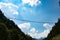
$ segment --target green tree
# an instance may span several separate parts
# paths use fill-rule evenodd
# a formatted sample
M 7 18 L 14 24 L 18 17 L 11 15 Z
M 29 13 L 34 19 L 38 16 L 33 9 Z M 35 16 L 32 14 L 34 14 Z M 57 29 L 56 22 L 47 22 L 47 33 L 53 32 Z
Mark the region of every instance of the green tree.
M 5 24 L 4 23 L 0 23 L 0 40 L 6 40 L 8 35 L 7 34 L 7 30 L 8 30 Z
M 18 33 L 17 29 L 10 29 L 8 32 L 8 40 L 19 40 Z

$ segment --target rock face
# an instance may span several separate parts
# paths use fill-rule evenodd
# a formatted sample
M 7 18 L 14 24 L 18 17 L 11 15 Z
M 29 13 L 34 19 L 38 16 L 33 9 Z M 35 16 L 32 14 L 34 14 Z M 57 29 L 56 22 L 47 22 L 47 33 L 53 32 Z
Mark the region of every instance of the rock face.
M 3 14 L 1 10 L 0 11 L 0 40 L 32 40 L 32 37 L 29 36 L 24 34 L 18 27 L 14 22 L 6 18 Z
M 47 37 L 47 38 L 44 39 L 47 40 L 60 40 L 60 19 L 58 19 L 58 21 L 54 26 Z

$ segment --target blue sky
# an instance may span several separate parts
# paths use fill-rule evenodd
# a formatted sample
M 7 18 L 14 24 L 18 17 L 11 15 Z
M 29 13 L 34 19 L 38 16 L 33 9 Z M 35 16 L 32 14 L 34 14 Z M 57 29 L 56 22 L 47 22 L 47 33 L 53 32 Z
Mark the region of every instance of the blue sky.
M 58 5 L 59 0 L 0 0 L 0 9 L 4 12 L 5 16 L 11 20 L 13 20 L 24 33 L 29 35 L 33 37 L 34 38 L 42 38 L 40 37 L 44 38 L 47 37 L 48 34 L 52 28 L 52 26 L 53 26 L 56 21 L 57 23 L 58 18 L 60 18 L 60 12 L 59 3 Z M 46 22 L 44 23 L 39 23 L 31 22 L 21 21 L 20 19 L 33 21 L 40 22 Z M 47 22 L 54 22 L 52 23 L 45 23 Z M 18 19 L 20 20 L 15 20 Z M 10 19 L 11 18 L 13 19 Z

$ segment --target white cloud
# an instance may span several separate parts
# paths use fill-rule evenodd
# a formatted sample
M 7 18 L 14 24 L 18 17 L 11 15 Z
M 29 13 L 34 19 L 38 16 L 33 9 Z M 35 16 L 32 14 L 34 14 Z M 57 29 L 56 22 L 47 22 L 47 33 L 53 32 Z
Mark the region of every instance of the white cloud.
M 32 28 L 28 34 L 29 35 L 33 37 L 34 38 L 38 38 L 36 39 L 40 38 L 44 38 L 47 37 L 50 32 L 50 30 L 51 30 L 53 25 L 52 24 L 44 23 L 43 26 L 47 29 L 42 32 L 38 33 L 36 29 L 34 28 Z
M 19 8 L 19 7 L 11 3 L 8 3 L 0 2 L 0 7 L 3 6 L 1 7 L 6 6 L 8 6 L 10 9 L 12 7 Z
M 11 12 L 16 15 L 18 15 L 18 12 L 14 9 L 12 9 Z
M 35 30 L 33 34 L 33 32 L 29 32 L 28 35 L 29 35 L 33 38 L 38 38 L 36 39 L 43 38 L 47 37 L 48 33 L 50 33 L 50 30 L 44 30 L 43 32 L 39 33 L 35 32 L 38 30 L 33 29 Z
M 43 38 L 47 37 L 50 32 L 50 30 L 46 29 L 48 30 L 45 30 L 41 33 L 39 35 L 40 39 L 42 37 Z
M 43 26 L 44 27 L 48 29 L 49 28 L 51 28 L 51 25 L 47 23 L 44 23 Z
M 21 30 L 25 29 L 29 29 L 30 27 L 30 23 L 21 23 L 23 24 L 19 24 L 18 26 Z
M 30 33 L 32 33 L 39 32 L 34 28 L 32 28 L 30 31 Z
M 43 27 L 45 27 L 47 29 L 51 30 L 53 26 L 53 24 L 45 23 L 44 22 Z
M 36 5 L 41 4 L 41 1 L 37 0 L 22 0 L 23 5 L 24 4 L 27 4 L 33 7 L 34 6 L 38 6 Z
M 0 8 L 3 12 L 11 16 L 12 14 L 18 15 L 18 11 L 17 11 L 19 7 L 17 5 L 10 3 L 8 3 L 0 2 Z M 10 14 L 11 14 L 11 15 L 10 15 Z

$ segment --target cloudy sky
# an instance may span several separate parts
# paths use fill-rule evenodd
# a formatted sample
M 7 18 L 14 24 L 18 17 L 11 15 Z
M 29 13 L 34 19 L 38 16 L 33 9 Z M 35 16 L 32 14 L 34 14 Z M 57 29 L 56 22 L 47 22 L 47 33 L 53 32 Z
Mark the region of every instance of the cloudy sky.
M 5 16 L 11 20 L 12 20 L 16 23 L 15 24 L 19 25 L 18 26 L 24 33 L 29 35 L 34 38 L 43 38 L 47 37 L 48 34 L 52 28 L 53 25 L 54 27 L 54 23 L 57 22 L 58 18 L 60 18 L 60 13 L 59 2 L 58 4 L 59 0 L 0 0 L 0 8 L 3 12 Z

